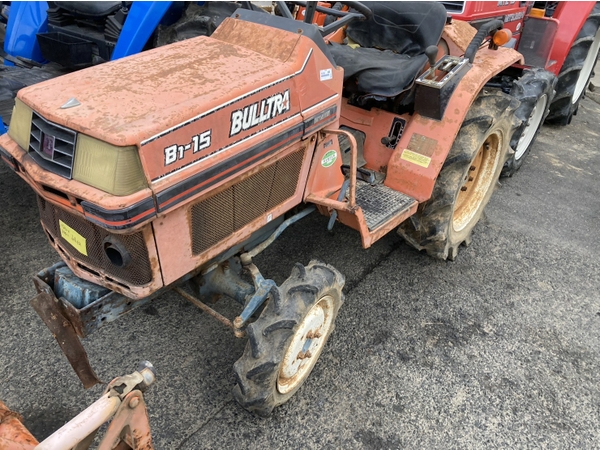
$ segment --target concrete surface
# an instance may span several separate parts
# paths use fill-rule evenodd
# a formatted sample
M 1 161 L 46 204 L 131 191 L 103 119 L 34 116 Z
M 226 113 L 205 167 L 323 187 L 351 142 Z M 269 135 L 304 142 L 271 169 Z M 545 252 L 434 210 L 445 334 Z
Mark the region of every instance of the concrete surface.
M 267 419 L 257 419 L 237 406 L 230 393 L 235 381 L 230 369 L 245 347 L 227 329 L 175 295 L 168 294 L 99 331 L 84 342 L 92 363 L 103 380 L 132 371 L 140 359 L 149 359 L 158 369 L 158 381 L 146 395 L 155 445 L 159 449 L 229 448 L 391 448 L 597 448 L 600 441 L 600 264 L 598 257 L 600 250 L 600 105 L 585 98 L 572 124 L 565 128 L 544 126 L 527 162 L 516 176 L 502 181 L 474 235 L 472 247 L 462 249 L 456 263 L 436 261 L 409 248 L 393 233 L 365 252 L 356 233 L 338 226 L 331 237 L 325 230 L 327 219 L 314 215 L 289 229 L 258 261 L 263 273 L 281 283 L 295 262 L 319 258 L 339 268 L 347 276 L 346 301 L 338 317 L 337 328 L 309 380 L 293 398 Z M 101 385 L 85 392 L 48 331 L 27 302 L 35 294 L 30 275 L 59 260 L 41 232 L 35 198 L 24 182 L 2 165 L 0 169 L 0 338 L 0 398 L 24 416 L 26 426 L 41 440 L 101 395 Z M 216 306 L 232 318 L 237 309 L 226 301 Z
M 591 99 L 597 103 L 600 103 L 600 62 L 597 61 L 595 68 L 590 79 L 590 83 L 588 86 L 589 89 L 586 90 L 586 95 Z

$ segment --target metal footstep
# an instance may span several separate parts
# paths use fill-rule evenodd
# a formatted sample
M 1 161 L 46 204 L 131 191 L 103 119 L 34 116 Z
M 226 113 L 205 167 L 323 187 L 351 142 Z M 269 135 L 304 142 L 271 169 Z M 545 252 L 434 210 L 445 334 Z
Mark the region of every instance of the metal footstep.
M 361 207 L 368 227 L 371 232 L 394 217 L 407 210 L 415 204 L 416 200 L 400 192 L 394 190 L 382 184 L 371 185 L 364 182 L 358 181 L 356 189 L 356 204 Z

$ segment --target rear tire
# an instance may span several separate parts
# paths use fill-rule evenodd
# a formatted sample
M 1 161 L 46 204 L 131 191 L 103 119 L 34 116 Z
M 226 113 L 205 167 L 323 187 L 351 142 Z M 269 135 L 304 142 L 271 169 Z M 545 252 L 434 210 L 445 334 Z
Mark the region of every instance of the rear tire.
M 550 107 L 550 112 L 546 120 L 550 124 L 566 125 L 570 123 L 573 115 L 577 112 L 580 100 L 583 98 L 594 68 L 600 48 L 600 3 L 597 3 L 580 31 L 571 48 L 560 71 L 556 88 L 556 95 Z
M 521 125 L 516 129 L 509 144 L 515 152 L 505 163 L 501 173 L 503 177 L 511 176 L 518 171 L 529 152 L 534 142 L 540 128 L 549 111 L 549 106 L 554 96 L 554 89 L 557 79 L 555 75 L 541 68 L 531 68 L 524 71 L 521 77 L 513 82 L 510 95 L 520 101 L 520 105 L 515 112 L 515 116 L 522 121 Z
M 519 122 L 513 116 L 519 102 L 502 92 L 484 93 L 480 94 L 472 104 L 435 184 L 431 199 L 421 204 L 415 214 L 401 225 L 398 232 L 409 244 L 418 250 L 424 250 L 431 256 L 441 259 L 455 260 L 460 244 L 470 244 L 471 234 L 492 194 L 509 151 L 509 140 Z
M 234 396 L 240 405 L 249 411 L 261 416 L 268 416 L 274 408 L 288 401 L 305 381 L 314 367 L 334 327 L 335 318 L 343 301 L 342 289 L 345 281 L 343 275 L 331 266 L 312 260 L 307 267 L 297 264 L 289 277 L 269 300 L 259 318 L 247 327 L 248 342 L 242 357 L 233 365 L 238 384 L 233 389 Z

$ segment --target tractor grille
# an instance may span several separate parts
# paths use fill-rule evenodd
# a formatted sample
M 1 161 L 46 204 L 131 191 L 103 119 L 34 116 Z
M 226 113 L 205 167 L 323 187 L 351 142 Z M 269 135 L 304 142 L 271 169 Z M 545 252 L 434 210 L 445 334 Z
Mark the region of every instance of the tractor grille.
M 218 243 L 254 220 L 264 215 L 270 210 L 294 195 L 298 182 L 304 156 L 304 150 L 300 150 L 268 166 L 244 180 L 207 199 L 202 200 L 191 207 L 191 233 L 193 254 L 197 255 Z
M 71 179 L 76 138 L 76 132 L 57 125 L 50 122 L 33 112 L 30 136 L 29 152 L 33 159 L 43 168 L 66 178 Z
M 61 248 L 75 260 L 81 262 L 84 266 L 88 267 L 117 280 L 121 280 L 135 286 L 147 284 L 153 279 L 146 245 L 142 233 L 138 232 L 130 235 L 121 235 L 113 234 L 90 222 L 53 205 L 38 196 L 38 204 L 42 223 L 50 234 L 52 240 L 59 244 Z M 115 266 L 108 258 L 104 250 L 105 240 L 109 237 L 113 240 L 121 243 L 123 248 L 131 255 L 131 262 L 124 267 Z M 87 256 L 81 253 L 61 236 L 59 220 L 69 226 L 86 239 Z

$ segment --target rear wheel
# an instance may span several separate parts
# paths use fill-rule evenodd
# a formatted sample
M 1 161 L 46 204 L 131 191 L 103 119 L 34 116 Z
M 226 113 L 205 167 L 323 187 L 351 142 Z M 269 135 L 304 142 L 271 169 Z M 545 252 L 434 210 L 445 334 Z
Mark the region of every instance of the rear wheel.
M 502 170 L 501 176 L 511 176 L 521 167 L 533 144 L 540 128 L 549 111 L 549 106 L 554 94 L 554 87 L 556 83 L 555 75 L 543 69 L 533 68 L 524 71 L 522 76 L 513 82 L 510 95 L 520 101 L 520 105 L 515 112 L 515 116 L 523 123 L 516 129 L 509 144 L 515 153 L 506 161 Z
M 334 326 L 334 322 L 343 300 L 342 290 L 345 278 L 333 267 L 312 260 L 307 267 L 297 264 L 291 275 L 271 298 L 258 319 L 247 327 L 248 342 L 242 356 L 234 365 L 234 372 L 238 381 L 233 391 L 234 396 L 241 406 L 254 413 L 263 416 L 270 414 L 273 408 L 286 402 L 300 387 L 305 381 L 314 367 Z
M 431 199 L 419 206 L 416 214 L 402 224 L 398 230 L 399 234 L 411 245 L 419 250 L 425 250 L 429 255 L 442 259 L 455 260 L 460 244 L 469 245 L 472 230 L 480 218 L 483 211 L 491 196 L 509 151 L 509 140 L 518 124 L 513 115 L 519 103 L 506 94 L 496 92 L 488 94 L 483 93 L 475 100 L 466 117 L 435 184 Z
M 556 95 L 550 107 L 550 112 L 547 118 L 547 122 L 562 125 L 566 125 L 570 123 L 573 116 L 576 112 L 580 101 L 583 97 L 595 65 L 600 48 L 600 3 L 597 3 L 580 31 L 571 48 L 560 71 L 556 88 Z

